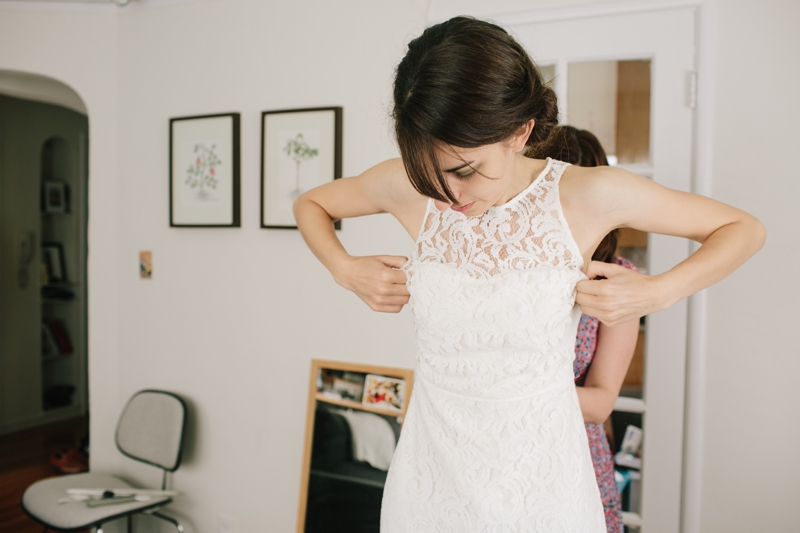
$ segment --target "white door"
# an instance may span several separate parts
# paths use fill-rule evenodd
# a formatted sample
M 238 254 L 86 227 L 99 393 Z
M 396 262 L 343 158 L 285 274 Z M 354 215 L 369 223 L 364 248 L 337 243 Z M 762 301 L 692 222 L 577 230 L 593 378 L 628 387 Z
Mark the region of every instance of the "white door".
M 579 121 L 575 126 L 595 131 L 611 155 L 618 155 L 619 164 L 670 188 L 690 191 L 692 174 L 693 94 L 695 47 L 695 9 L 685 7 L 644 12 L 543 20 L 519 15 L 499 19 L 525 46 L 547 75 L 554 76 L 552 84 L 558 95 L 564 122 Z M 687 305 L 685 300 L 665 311 L 649 316 L 646 321 L 643 385 L 638 398 L 619 400 L 617 410 L 642 412 L 643 439 L 639 513 L 626 515 L 626 522 L 633 526 L 641 520 L 641 530 L 647 533 L 674 533 L 680 530 L 681 491 L 685 374 L 687 334 Z M 650 105 L 644 112 L 644 123 L 628 129 L 627 138 L 614 130 L 614 120 L 625 121 L 622 111 L 599 104 L 604 98 L 613 107 L 623 71 L 631 67 L 641 73 L 643 64 L 646 71 L 632 82 L 639 83 L 649 77 L 649 102 L 633 104 L 641 114 L 643 105 Z M 687 257 L 691 248 L 685 239 L 649 234 L 644 262 L 650 275 L 664 272 Z M 624 143 L 636 145 L 632 149 Z

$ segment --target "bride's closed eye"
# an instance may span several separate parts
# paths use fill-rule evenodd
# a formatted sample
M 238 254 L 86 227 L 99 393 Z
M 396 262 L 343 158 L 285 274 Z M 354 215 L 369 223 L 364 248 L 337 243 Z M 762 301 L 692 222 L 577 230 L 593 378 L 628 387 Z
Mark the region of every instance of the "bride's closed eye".
M 456 178 L 461 180 L 465 180 L 469 178 L 473 175 L 474 175 L 476 171 L 475 170 L 470 168 L 468 172 L 464 173 L 460 172 L 455 172 L 453 173 Z

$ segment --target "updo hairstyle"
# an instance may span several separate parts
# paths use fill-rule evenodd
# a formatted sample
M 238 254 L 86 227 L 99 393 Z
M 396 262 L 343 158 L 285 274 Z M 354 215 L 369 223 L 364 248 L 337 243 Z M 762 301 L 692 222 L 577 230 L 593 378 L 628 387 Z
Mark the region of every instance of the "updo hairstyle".
M 545 85 L 541 74 L 521 45 L 499 26 L 467 17 L 457 17 L 430 27 L 409 43 L 407 53 L 396 69 L 393 115 L 397 140 L 406 171 L 415 189 L 425 196 L 445 202 L 456 202 L 437 163 L 435 148 L 448 145 L 461 148 L 473 148 L 507 140 L 531 119 L 536 122 L 527 144 L 531 150 L 544 141 L 558 121 L 557 99 L 554 91 Z
M 554 128 L 546 142 L 535 147 L 532 155 L 541 158 L 547 157 L 584 167 L 609 166 L 605 151 L 596 136 L 590 132 L 566 125 L 559 125 Z M 592 260 L 610 263 L 614 262 L 618 240 L 618 230 L 614 229 L 602 240 L 593 254 Z

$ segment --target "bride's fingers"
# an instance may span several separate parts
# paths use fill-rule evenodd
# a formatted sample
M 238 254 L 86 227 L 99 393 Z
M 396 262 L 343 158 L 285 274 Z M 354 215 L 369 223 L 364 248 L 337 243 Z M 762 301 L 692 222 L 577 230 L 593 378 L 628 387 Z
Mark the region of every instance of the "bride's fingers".
M 384 277 L 385 281 L 396 284 L 406 284 L 407 280 L 407 277 L 404 271 L 396 270 L 392 269 L 385 272 Z
M 605 294 L 607 290 L 607 286 L 606 280 L 597 280 L 591 279 L 589 280 L 583 280 L 578 282 L 576 286 L 577 294 L 600 295 Z
M 602 308 L 605 302 L 602 296 L 597 295 L 583 292 L 578 292 L 576 295 L 576 302 L 582 307 L 587 306 L 595 308 Z
M 608 278 L 614 275 L 630 271 L 627 269 L 617 264 L 598 261 L 591 261 L 587 269 L 586 275 L 591 281 L 598 277 Z
M 372 310 L 382 312 L 391 312 L 395 313 L 400 311 L 404 305 L 408 303 L 408 297 L 378 297 L 371 299 L 366 299 L 364 300 Z
M 409 294 L 407 287 L 403 284 L 381 284 L 374 289 L 375 294 L 379 296 L 408 296 Z
M 383 305 L 404 305 L 408 303 L 410 297 L 404 296 L 386 296 L 379 299 L 379 303 Z

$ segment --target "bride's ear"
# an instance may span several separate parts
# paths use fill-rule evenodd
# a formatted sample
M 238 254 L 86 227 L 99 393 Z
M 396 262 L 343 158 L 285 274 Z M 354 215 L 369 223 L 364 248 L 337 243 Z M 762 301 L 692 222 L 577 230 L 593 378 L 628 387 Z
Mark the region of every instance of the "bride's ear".
M 533 130 L 535 123 L 535 119 L 530 119 L 513 134 L 510 140 L 513 151 L 517 153 L 522 152 L 526 147 L 527 142 Z

